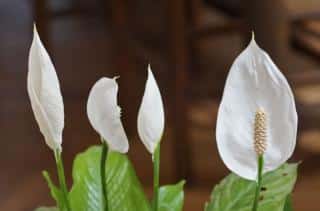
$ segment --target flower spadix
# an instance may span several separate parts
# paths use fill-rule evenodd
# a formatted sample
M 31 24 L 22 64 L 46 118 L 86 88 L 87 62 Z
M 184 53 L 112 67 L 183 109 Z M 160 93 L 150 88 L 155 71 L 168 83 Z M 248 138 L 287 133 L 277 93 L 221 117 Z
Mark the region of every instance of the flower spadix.
M 164 127 L 164 113 L 163 104 L 160 92 L 157 84 L 151 69 L 149 65 L 148 70 L 148 77 L 146 83 L 145 89 L 138 115 L 137 126 L 138 124 L 138 133 L 143 143 L 149 152 L 153 154 L 157 145 L 160 141 L 163 133 Z
M 32 43 L 29 54 L 28 74 L 27 81 L 27 89 L 33 111 L 41 132 L 44 136 L 47 144 L 52 150 L 61 150 L 62 134 L 64 126 L 64 107 L 58 79 L 56 72 L 51 60 L 42 43 L 37 32 L 36 27 L 34 27 L 34 34 Z
M 235 60 L 231 68 L 226 82 L 222 99 L 218 112 L 216 135 L 218 149 L 221 157 L 224 162 L 229 169 L 240 176 L 247 179 L 254 180 L 257 178 L 257 158 L 262 155 L 264 159 L 264 165 L 263 172 L 271 171 L 277 168 L 286 161 L 292 154 L 294 150 L 296 142 L 297 126 L 297 114 L 293 95 L 290 87 L 284 76 L 276 66 L 266 52 L 259 48 L 253 38 L 249 45 Z
M 266 150 L 267 145 L 267 141 L 266 140 L 267 136 L 266 134 L 267 130 L 266 123 L 267 123 L 266 114 L 262 108 L 259 108 L 256 112 L 254 122 L 254 147 L 255 151 L 258 156 L 263 155 Z
M 117 103 L 118 85 L 115 78 L 111 78 L 103 77 L 95 83 L 90 92 L 87 103 L 87 114 L 90 122 L 92 126 L 98 133 L 107 144 L 110 150 L 115 151 L 122 153 L 128 152 L 129 146 L 127 137 L 121 121 L 121 110 Z

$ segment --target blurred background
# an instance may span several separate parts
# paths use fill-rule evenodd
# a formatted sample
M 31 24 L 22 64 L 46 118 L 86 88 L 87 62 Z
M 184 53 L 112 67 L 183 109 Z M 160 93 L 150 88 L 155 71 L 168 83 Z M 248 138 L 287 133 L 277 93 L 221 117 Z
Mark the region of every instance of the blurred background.
M 120 75 L 120 104 L 123 110 L 123 119 L 130 141 L 130 151 L 129 155 L 146 190 L 150 193 L 152 182 L 152 165 L 150 156 L 139 140 L 136 130 L 136 117 L 143 91 L 147 73 L 147 65 L 150 61 L 164 98 L 166 117 L 166 125 L 165 136 L 162 142 L 161 184 L 173 183 L 183 178 L 187 179 L 185 211 L 203 210 L 204 202 L 208 200 L 211 189 L 219 180 L 229 173 L 219 157 L 215 142 L 215 130 L 216 114 L 227 73 L 234 59 L 248 43 L 253 29 L 259 45 L 267 51 L 288 79 L 294 90 L 300 119 L 298 143 L 292 161 L 303 161 L 299 170 L 299 176 L 294 195 L 295 210 L 320 210 L 319 200 L 320 188 L 320 59 L 320 0 L 295 1 L 291 0 L 146 0 L 0 0 L 0 116 L 1 146 L 0 163 L 1 167 L 0 180 L 0 210 L 9 211 L 29 211 L 40 205 L 53 205 L 47 186 L 41 175 L 41 170 L 47 169 L 55 176 L 55 166 L 53 156 L 40 133 L 32 112 L 26 90 L 26 82 L 28 53 L 32 38 L 32 23 L 36 20 L 39 33 L 47 49 L 53 60 L 60 79 L 65 104 L 66 124 L 64 132 L 63 152 L 68 180 L 71 185 L 71 167 L 75 154 L 84 150 L 91 145 L 100 143 L 99 138 L 89 124 L 86 115 L 86 102 L 89 90 L 96 80 L 103 76 L 111 77 Z

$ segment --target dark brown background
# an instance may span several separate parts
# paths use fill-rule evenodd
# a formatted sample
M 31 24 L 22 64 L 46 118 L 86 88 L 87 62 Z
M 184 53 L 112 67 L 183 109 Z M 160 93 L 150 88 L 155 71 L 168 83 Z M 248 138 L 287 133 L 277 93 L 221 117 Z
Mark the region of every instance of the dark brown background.
M 296 210 L 319 210 L 320 178 L 320 133 L 319 129 L 320 99 L 319 55 L 320 51 L 320 26 L 318 22 L 320 3 L 316 1 L 273 0 L 261 1 L 245 0 L 239 1 L 242 8 L 227 3 L 238 1 L 198 0 L 166 0 L 162 1 L 150 0 L 128 1 L 122 0 L 62 1 L 1 0 L 0 5 L 0 127 L 1 134 L 0 172 L 0 210 L 24 211 L 31 210 L 39 205 L 53 205 L 47 186 L 41 175 L 41 170 L 47 169 L 54 175 L 55 169 L 52 153 L 45 144 L 32 113 L 26 90 L 26 81 L 28 52 L 32 37 L 32 21 L 37 21 L 39 32 L 53 60 L 60 79 L 65 104 L 66 124 L 64 135 L 63 147 L 68 179 L 70 179 L 71 164 L 75 154 L 94 144 L 99 144 L 99 138 L 90 126 L 86 116 L 85 106 L 89 90 L 96 80 L 103 76 L 113 77 L 120 74 L 120 103 L 123 109 L 123 119 L 130 138 L 130 156 L 135 165 L 138 174 L 149 194 L 152 181 L 152 172 L 150 156 L 137 137 L 136 126 L 137 111 L 143 92 L 146 75 L 146 65 L 150 61 L 164 98 L 166 117 L 166 129 L 162 145 L 161 184 L 173 183 L 183 178 L 187 179 L 185 210 L 201 210 L 213 186 L 228 173 L 217 153 L 214 134 L 217 108 L 227 72 L 235 57 L 244 48 L 254 28 L 258 43 L 267 50 L 287 77 L 295 92 L 299 114 L 299 139 L 293 161 L 302 160 L 294 196 Z

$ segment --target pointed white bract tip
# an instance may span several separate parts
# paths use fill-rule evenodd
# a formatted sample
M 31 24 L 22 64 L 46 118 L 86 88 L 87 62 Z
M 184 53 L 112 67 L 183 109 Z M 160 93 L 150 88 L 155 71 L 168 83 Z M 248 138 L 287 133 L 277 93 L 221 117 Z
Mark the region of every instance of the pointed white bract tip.
M 247 48 L 250 48 L 257 49 L 261 50 L 257 43 L 255 39 L 255 35 L 253 31 L 252 32 L 252 37 L 250 42 Z
M 116 81 L 116 77 L 112 78 L 103 77 L 95 83 L 90 92 L 87 103 L 87 115 L 90 122 L 92 126 L 102 138 L 108 145 L 110 150 L 115 151 L 122 153 L 127 153 L 129 148 L 128 139 L 127 137 L 121 121 L 121 110 L 117 103 L 118 85 Z
M 151 64 L 149 62 L 148 67 L 148 75 L 151 71 L 152 74 Z
M 276 169 L 289 159 L 293 152 L 296 144 L 297 130 L 298 119 L 293 94 L 291 89 L 286 79 L 268 55 L 268 54 L 258 47 L 253 38 L 251 43 L 235 60 L 230 70 L 227 78 L 221 103 L 219 107 L 216 132 L 216 137 L 219 154 L 226 165 L 231 171 L 246 179 L 252 180 L 256 180 L 257 174 L 257 157 L 262 154 L 264 158 L 264 167 L 263 172 L 268 172 Z M 259 109 L 263 107 L 263 112 Z M 259 119 L 259 123 L 254 121 Z
M 157 145 L 160 141 L 164 130 L 164 113 L 163 104 L 160 92 L 158 86 L 151 70 L 150 65 L 148 67 L 148 78 L 146 84 L 144 93 L 139 111 L 137 122 L 138 128 L 138 133 L 143 143 L 149 152 L 153 154 Z
M 27 89 L 33 111 L 41 132 L 44 136 L 47 144 L 52 150 L 61 150 L 62 136 L 64 125 L 64 107 L 58 79 L 55 69 L 49 56 L 44 48 L 34 25 L 34 34 L 32 43 L 29 54 L 28 74 L 27 81 Z
M 36 24 L 34 21 L 33 26 L 33 31 L 34 35 L 38 35 Z

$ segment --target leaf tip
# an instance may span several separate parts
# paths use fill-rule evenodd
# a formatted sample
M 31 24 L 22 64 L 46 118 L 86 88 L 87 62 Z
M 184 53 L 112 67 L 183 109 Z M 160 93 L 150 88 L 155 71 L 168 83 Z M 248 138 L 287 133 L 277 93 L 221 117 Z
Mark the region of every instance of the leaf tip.
M 178 185 L 183 187 L 186 183 L 186 180 L 184 179 L 182 180 L 179 182 L 178 181 Z
M 44 170 L 42 172 L 43 177 L 46 179 L 50 178 L 48 171 Z

